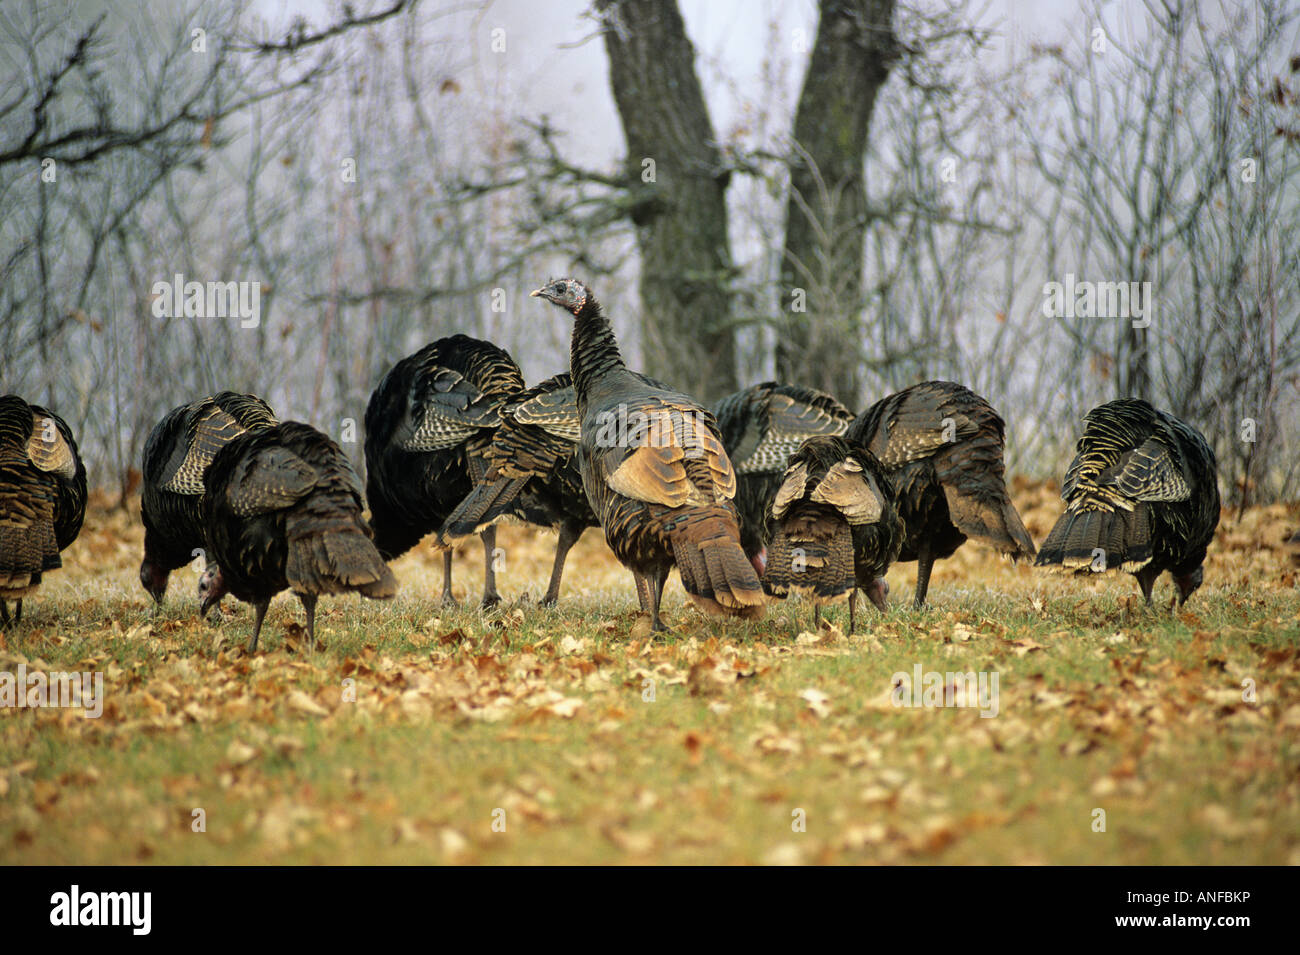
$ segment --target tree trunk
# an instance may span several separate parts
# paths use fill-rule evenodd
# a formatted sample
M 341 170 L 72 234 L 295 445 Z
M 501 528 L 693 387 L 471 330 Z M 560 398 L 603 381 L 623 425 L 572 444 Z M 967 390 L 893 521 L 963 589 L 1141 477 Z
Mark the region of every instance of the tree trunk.
M 861 399 L 859 366 L 864 333 L 859 318 L 864 304 L 863 277 L 866 212 L 864 164 L 870 122 L 876 95 L 887 78 L 896 47 L 892 24 L 895 0 L 822 0 L 818 30 L 794 121 L 790 197 L 788 201 L 780 304 L 783 317 L 776 349 L 777 374 L 783 380 L 821 387 L 852 405 Z
M 725 192 L 728 181 L 694 64 L 694 50 L 674 0 L 598 0 L 597 7 L 604 17 L 611 86 L 626 137 L 628 178 L 644 193 L 633 214 L 641 256 L 640 293 L 643 310 L 643 371 L 708 403 L 737 388 L 730 285 L 733 269 L 728 237 Z
M 1120 356 L 1117 366 L 1119 372 L 1118 397 L 1139 398 L 1150 401 L 1152 396 L 1149 352 L 1146 328 L 1133 328 L 1128 319 L 1120 319 L 1127 323 L 1120 333 Z
M 1123 323 L 1119 331 L 1119 347 L 1117 351 L 1117 398 L 1139 398 L 1150 402 L 1152 395 L 1148 329 L 1135 327 L 1130 319 L 1120 317 L 1119 321 Z M 1138 273 L 1137 282 L 1144 283 L 1150 279 L 1150 273 L 1144 262 Z M 1136 253 L 1130 256 L 1130 263 L 1137 259 Z M 1148 308 L 1152 308 L 1152 303 L 1148 302 Z M 1159 315 L 1156 320 L 1165 317 Z

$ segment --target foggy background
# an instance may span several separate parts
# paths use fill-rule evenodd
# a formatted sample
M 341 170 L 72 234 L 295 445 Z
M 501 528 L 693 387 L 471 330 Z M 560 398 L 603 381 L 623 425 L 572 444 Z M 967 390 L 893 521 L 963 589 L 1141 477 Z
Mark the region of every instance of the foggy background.
M 1009 468 L 1034 477 L 1060 476 L 1088 408 L 1124 394 L 1143 396 L 1201 429 L 1216 449 L 1227 503 L 1296 495 L 1300 371 L 1300 10 L 1285 2 L 881 2 L 896 45 L 866 124 L 863 214 L 826 230 L 806 280 L 790 281 L 786 230 L 799 145 L 790 140 L 825 2 L 677 0 L 722 167 L 727 271 L 702 277 L 684 262 L 681 283 L 709 283 L 726 310 L 672 305 L 673 276 L 641 284 L 647 226 L 619 104 L 611 91 L 608 13 L 583 2 L 418 2 L 395 6 L 393 0 L 109 3 L 11 0 L 0 11 L 0 389 L 49 406 L 72 424 L 95 484 L 129 496 L 149 429 L 171 407 L 224 388 L 257 392 L 285 419 L 306 420 L 338 439 L 361 468 L 364 404 L 387 367 L 432 339 L 462 331 L 509 349 L 530 383 L 567 369 L 569 322 L 527 294 L 553 275 L 584 278 L 606 306 L 629 362 L 711 401 L 727 390 L 775 377 L 829 389 L 857 412 L 895 389 L 929 378 L 957 379 L 987 397 L 1007 420 Z M 1043 315 L 1043 285 L 1073 274 L 1081 281 L 1151 280 L 1158 311 L 1145 331 L 1115 317 L 1056 319 Z M 190 282 L 260 282 L 260 324 L 244 329 L 236 318 L 155 317 L 152 287 L 179 272 Z M 834 183 L 806 199 L 811 221 L 838 223 Z M 704 205 L 673 226 L 692 238 L 721 223 Z M 670 203 L 675 155 L 651 150 Z M 705 324 L 735 350 L 718 364 L 716 343 L 689 340 Z M 796 286 L 815 303 L 806 314 L 790 309 Z

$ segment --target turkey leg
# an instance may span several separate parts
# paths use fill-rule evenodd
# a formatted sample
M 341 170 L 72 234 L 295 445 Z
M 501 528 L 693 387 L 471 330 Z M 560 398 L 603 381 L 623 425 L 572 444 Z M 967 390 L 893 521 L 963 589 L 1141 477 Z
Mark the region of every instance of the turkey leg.
M 1134 574 L 1139 584 L 1147 605 L 1152 607 L 1153 603 L 1152 595 L 1154 584 L 1159 575 L 1160 571 L 1154 569 L 1154 561 L 1142 568 Z
M 452 553 L 451 549 L 446 549 L 443 554 L 444 564 L 444 585 L 440 604 L 444 607 L 454 607 L 458 605 L 452 595 L 451 587 L 452 565 Z
M 926 598 L 933 563 L 933 559 L 928 542 L 922 542 L 918 549 L 918 574 L 914 606 L 918 609 L 924 606 Z
M 568 552 L 581 536 L 585 528 L 572 522 L 565 521 L 560 527 L 553 568 L 550 580 L 546 594 L 541 602 L 541 606 L 553 606 L 557 601 L 564 567 Z
M 266 615 L 270 600 L 268 599 L 255 605 L 256 614 L 254 628 L 247 652 L 251 654 L 256 652 L 259 637 L 265 615 Z
M 483 596 L 481 603 L 484 608 L 495 606 L 501 599 L 497 590 L 494 564 L 495 560 L 496 540 L 496 525 L 490 525 L 480 533 L 484 548 L 485 568 L 485 580 Z
M 659 615 L 662 592 L 667 576 L 667 570 L 660 572 L 654 577 L 648 581 L 651 596 L 652 632 L 664 632 L 668 630 L 661 620 Z
M 309 642 L 309 649 L 315 650 L 315 641 L 314 628 L 315 614 L 318 596 L 314 594 L 298 594 L 299 598 L 306 612 L 306 626 Z

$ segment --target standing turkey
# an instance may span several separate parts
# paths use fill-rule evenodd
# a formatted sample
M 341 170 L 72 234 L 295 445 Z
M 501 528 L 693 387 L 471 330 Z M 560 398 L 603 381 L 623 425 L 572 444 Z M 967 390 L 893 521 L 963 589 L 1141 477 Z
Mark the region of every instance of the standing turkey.
M 1153 584 L 1162 571 L 1169 570 L 1178 589 L 1180 606 L 1201 585 L 1206 548 L 1212 539 L 1220 516 L 1216 458 L 1202 435 L 1191 426 L 1139 399 L 1121 399 L 1096 407 L 1085 416 L 1086 425 L 1061 489 L 1066 508 L 1043 544 L 1036 564 L 1081 573 L 1122 570 L 1135 575 L 1147 604 L 1151 605 Z
M 808 438 L 791 459 L 771 506 L 775 526 L 764 585 L 773 594 L 784 597 L 792 591 L 810 598 L 814 604 L 814 624 L 819 623 L 821 605 L 849 593 L 850 633 L 856 628 L 855 609 L 857 588 L 861 588 L 882 612 L 887 608 L 888 585 L 883 576 L 899 553 L 905 530 L 895 505 L 893 488 L 879 461 L 868 451 L 831 435 Z
M 856 418 L 845 434 L 846 440 L 869 449 L 883 465 L 893 485 L 906 534 L 898 560 L 919 562 L 914 606 L 924 605 L 934 560 L 951 556 L 970 536 L 989 544 L 1014 560 L 1034 558 L 1035 546 L 1009 496 L 1005 485 L 1004 422 L 986 400 L 961 385 L 944 381 L 928 381 L 907 388 L 879 401 Z
M 739 513 L 742 547 L 760 575 L 764 574 L 767 558 L 765 549 L 773 533 L 771 505 L 790 457 L 805 439 L 818 435 L 843 435 L 854 415 L 832 396 L 817 390 L 795 385 L 766 382 L 736 392 L 722 399 L 714 410 L 723 442 L 736 474 L 737 488 L 734 500 Z
M 503 517 L 523 515 L 529 522 L 557 529 L 559 534 L 552 574 L 542 605 L 551 606 L 557 601 L 566 555 L 587 528 L 600 525 L 586 497 L 577 460 L 577 444 L 580 433 L 577 400 L 569 373 L 553 377 L 511 399 L 501 410 L 501 423 L 486 454 L 488 471 L 444 523 L 438 538 L 445 547 L 451 540 L 479 533 Z
M 712 415 L 690 397 L 652 384 L 626 368 L 611 327 L 595 297 L 576 279 L 561 279 L 533 292 L 573 314 L 575 322 L 571 348 L 571 368 L 581 422 L 579 462 L 584 488 L 616 557 L 634 573 L 641 609 L 649 613 L 654 631 L 665 630 L 659 614 L 663 585 L 672 566 L 678 567 L 686 593 L 707 612 L 754 617 L 761 615 L 766 599 L 757 575 L 741 549 L 734 497 L 736 477 Z
M 15 394 L 0 397 L 0 625 L 7 626 L 11 623 L 7 600 L 17 601 L 12 622 L 21 622 L 23 598 L 34 591 L 41 582 L 44 572 L 62 566 L 60 553 L 78 537 L 84 518 L 87 492 L 86 471 L 69 427 L 59 416 L 38 405 L 30 405 Z
M 488 469 L 487 455 L 505 403 L 526 389 L 520 370 L 508 353 L 493 344 L 460 334 L 434 341 L 396 364 L 384 377 L 370 398 L 366 413 L 367 494 L 377 549 L 389 561 L 416 545 L 424 535 L 437 531 Z M 496 527 L 488 524 L 481 532 L 485 558 L 484 607 L 499 602 L 494 567 Z M 452 551 L 444 550 L 443 604 L 454 605 L 451 587 Z
M 162 604 L 171 572 L 193 560 L 197 551 L 206 549 L 203 520 L 204 474 L 217 452 L 237 436 L 249 430 L 275 426 L 278 422 L 268 405 L 258 396 L 225 391 L 173 409 L 153 429 L 144 448 L 141 517 L 145 529 L 144 556 L 140 569 L 140 583 L 158 604 Z
M 373 544 L 371 530 L 363 518 L 360 481 L 343 451 L 330 438 L 304 423 L 290 422 L 246 432 L 230 440 L 214 457 L 206 472 L 203 511 L 212 561 L 200 579 L 201 613 L 205 613 L 226 591 L 256 607 L 256 619 L 248 652 L 254 652 L 270 599 L 285 588 L 292 589 L 305 607 L 309 640 L 314 647 L 314 617 L 318 596 L 354 590 L 375 600 L 394 596 L 397 580 Z

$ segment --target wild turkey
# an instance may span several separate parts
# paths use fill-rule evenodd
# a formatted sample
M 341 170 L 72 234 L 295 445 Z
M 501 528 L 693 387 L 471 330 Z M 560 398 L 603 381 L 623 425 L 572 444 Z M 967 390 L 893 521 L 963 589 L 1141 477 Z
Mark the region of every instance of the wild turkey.
M 789 459 L 805 439 L 818 435 L 843 435 L 854 415 L 829 394 L 802 386 L 767 382 L 736 392 L 722 399 L 714 411 L 723 442 L 736 474 L 737 486 L 734 502 L 739 513 L 742 547 L 760 575 L 764 573 L 766 562 L 765 549 L 772 536 L 771 504 Z
M 552 605 L 557 601 L 566 555 L 587 528 L 600 525 L 587 500 L 577 462 L 577 446 L 580 430 L 576 396 L 569 373 L 548 379 L 510 400 L 501 410 L 501 423 L 486 454 L 488 471 L 445 522 L 438 536 L 444 547 L 455 539 L 481 532 L 503 517 L 523 515 L 529 522 L 558 529 L 559 535 L 553 569 L 542 605 Z
M 308 641 L 314 646 L 314 614 L 318 596 L 354 590 L 375 600 L 394 596 L 398 582 L 372 543 L 372 532 L 363 517 L 360 481 L 341 449 L 324 434 L 302 423 L 290 422 L 246 432 L 231 439 L 213 458 L 204 479 L 203 513 L 212 561 L 200 579 L 201 613 L 205 613 L 226 591 L 256 607 L 256 618 L 248 652 L 254 652 L 271 597 L 287 588 L 292 589 L 306 609 Z
M 985 542 L 1014 560 L 1034 558 L 1036 549 L 1005 487 L 1004 422 L 987 401 L 961 385 L 944 381 L 928 381 L 907 388 L 879 401 L 856 418 L 845 434 L 846 441 L 864 446 L 878 458 L 892 481 L 906 532 L 898 560 L 919 562 L 914 606 L 924 605 L 934 560 L 949 557 L 969 536 Z
M 257 396 L 226 391 L 174 408 L 154 427 L 144 449 L 141 515 L 144 528 L 144 556 L 140 569 L 140 583 L 159 605 L 166 592 L 170 572 L 194 560 L 196 550 L 205 549 L 202 503 L 204 473 L 218 451 L 232 439 L 246 431 L 279 424 L 269 406 Z
M 771 506 L 775 526 L 764 585 L 771 593 L 783 597 L 794 591 L 814 601 L 814 623 L 819 623 L 820 605 L 849 593 L 850 633 L 856 628 L 855 609 L 857 588 L 861 588 L 882 612 L 887 608 L 888 585 L 883 577 L 903 544 L 904 528 L 895 506 L 893 488 L 880 463 L 871 453 L 832 435 L 808 438 L 791 458 Z
M 641 608 L 650 614 L 654 630 L 665 630 L 659 614 L 663 584 L 675 564 L 690 599 L 707 612 L 755 617 L 761 615 L 766 599 L 758 578 L 740 546 L 734 495 L 737 481 L 712 415 L 688 396 L 652 385 L 626 368 L 611 327 L 595 297 L 576 279 L 561 279 L 532 292 L 569 311 L 576 319 L 571 347 L 571 367 L 581 422 L 579 462 L 584 488 L 616 557 L 634 573 Z
M 390 561 L 416 545 L 424 535 L 437 531 L 488 469 L 487 454 L 505 402 L 526 389 L 520 370 L 508 353 L 493 344 L 460 334 L 434 341 L 396 364 L 384 377 L 370 398 L 366 413 L 367 492 L 376 547 Z M 490 524 L 481 531 L 485 558 L 485 581 L 482 602 L 485 607 L 499 602 L 494 569 L 496 527 Z M 444 550 L 443 604 L 454 605 L 451 588 L 452 551 Z
M 15 394 L 0 397 L 0 625 L 7 626 L 11 623 L 7 600 L 16 600 L 13 624 L 21 621 L 23 599 L 40 585 L 44 572 L 62 566 L 60 553 L 78 537 L 84 518 L 87 492 L 86 471 L 69 427 L 59 416 L 38 405 L 30 405 Z
M 1147 604 L 1151 604 L 1154 581 L 1168 569 L 1178 589 L 1180 606 L 1203 582 L 1202 564 L 1220 518 L 1215 455 L 1199 431 L 1141 399 L 1121 399 L 1096 407 L 1085 416 L 1086 425 L 1061 489 L 1067 508 L 1044 542 L 1036 564 L 1081 573 L 1121 570 L 1135 575 Z

